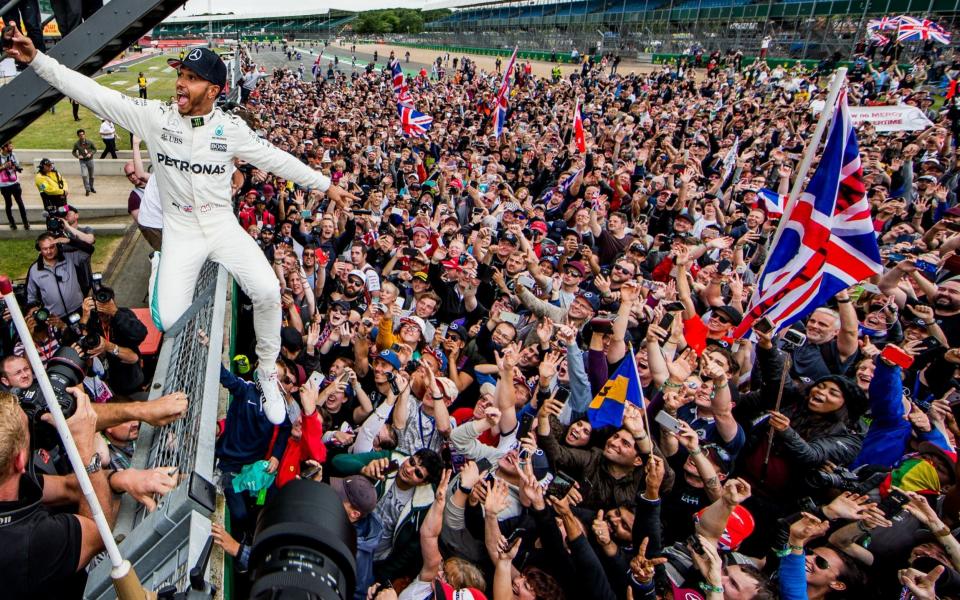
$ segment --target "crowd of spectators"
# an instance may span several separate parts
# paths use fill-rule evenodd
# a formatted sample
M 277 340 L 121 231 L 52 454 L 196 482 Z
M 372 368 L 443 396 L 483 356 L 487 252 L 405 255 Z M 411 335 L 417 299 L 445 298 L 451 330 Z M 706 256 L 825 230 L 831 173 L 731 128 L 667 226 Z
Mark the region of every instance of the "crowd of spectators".
M 868 123 L 858 130 L 864 180 L 886 269 L 882 275 L 844 291 L 792 328 L 806 336 L 799 344 L 759 332 L 733 340 L 779 221 L 757 197 L 763 189 L 786 194 L 825 95 L 829 72 L 787 68 L 716 55 L 705 74 L 685 63 L 627 75 L 590 61 L 568 78 L 541 79 L 517 65 L 504 136 L 493 137 L 493 102 L 500 78 L 467 58 L 407 77 L 417 108 L 435 119 L 426 138 L 401 135 L 389 70 L 329 71 L 308 82 L 297 69 L 275 69 L 247 94 L 246 117 L 262 135 L 363 198 L 353 205 L 335 203 L 243 163 L 234 178 L 238 218 L 276 268 L 284 309 L 282 367 L 290 420 L 275 432 L 250 401 L 231 404 L 219 450 L 234 531 L 217 535 L 244 570 L 257 495 L 232 484 L 246 464 L 263 459 L 280 486 L 304 470 L 336 487 L 358 534 L 358 597 L 438 598 L 464 588 L 475 598 L 623 598 L 627 597 L 794 598 L 853 597 L 868 590 L 927 598 L 960 595 L 956 470 L 955 370 L 960 361 L 960 270 L 952 256 L 960 241 L 955 149 L 960 113 L 952 101 L 936 111 L 938 83 L 959 65 L 924 54 L 907 66 L 856 56 L 848 87 L 851 104 L 911 104 L 922 108 L 935 125 L 920 132 L 879 133 Z M 592 428 L 586 409 L 622 360 L 636 359 L 647 410 L 627 405 L 620 428 Z M 574 105 L 581 102 L 588 151 L 577 152 L 571 132 Z M 242 399 L 256 388 L 225 369 L 221 382 Z M 914 361 L 905 369 L 880 354 L 894 345 Z
M 779 222 L 758 196 L 764 190 L 786 194 L 822 105 L 830 73 L 718 58 L 706 72 L 687 64 L 659 66 L 639 74 L 589 61 L 567 78 L 539 78 L 528 67 L 515 70 L 504 135 L 493 136 L 494 100 L 501 77 L 462 57 L 436 79 L 423 70 L 407 79 L 418 110 L 435 119 L 425 138 L 402 135 L 389 70 L 328 71 L 312 82 L 295 69 L 264 71 L 249 63 L 240 113 L 253 129 L 362 199 L 336 202 L 238 160 L 232 184 L 238 219 L 273 266 L 282 297 L 280 377 L 288 416 L 279 427 L 269 423 L 250 373 L 255 358 L 249 312 L 239 296 L 238 355 L 219 377 L 232 399 L 217 442 L 218 467 L 232 525 L 213 528 L 243 586 L 257 513 L 277 488 L 298 477 L 328 482 L 336 490 L 357 533 L 357 598 L 491 598 L 495 600 L 578 598 L 847 598 L 870 592 L 882 597 L 960 597 L 960 486 L 956 486 L 960 349 L 960 208 L 956 199 L 960 110 L 954 100 L 941 104 L 935 84 L 960 70 L 952 54 L 936 60 L 924 54 L 906 66 L 883 61 L 850 71 L 850 104 L 913 104 L 923 109 L 935 124 L 922 131 L 879 133 L 868 123 L 858 129 L 863 178 L 885 267 L 883 274 L 841 292 L 782 336 L 758 331 L 733 340 Z M 586 413 L 623 360 L 635 360 L 645 405 L 626 404 L 621 427 L 593 427 Z M 136 426 L 127 419 L 106 430 L 113 460 L 121 464 Z M 92 303 L 102 320 L 111 310 L 81 296 L 61 299 L 65 313 Z M 576 151 L 572 115 L 579 102 L 587 152 Z M 11 387 L 25 363 L 8 357 L 2 383 Z M 130 163 L 127 174 L 145 197 L 142 165 Z M 0 452 L 0 468 L 19 468 L 20 454 Z M 108 362 L 135 359 L 108 346 L 99 350 Z

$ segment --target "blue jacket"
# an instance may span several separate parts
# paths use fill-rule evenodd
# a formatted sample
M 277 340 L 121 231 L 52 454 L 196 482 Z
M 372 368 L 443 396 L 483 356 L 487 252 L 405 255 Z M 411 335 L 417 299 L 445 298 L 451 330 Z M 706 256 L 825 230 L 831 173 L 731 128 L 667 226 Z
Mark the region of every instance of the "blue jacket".
M 356 569 L 357 576 L 354 600 L 366 600 L 368 588 L 375 583 L 373 568 L 374 562 L 374 555 L 378 546 L 383 528 L 382 522 L 372 513 L 354 524 L 357 536 Z
M 900 460 L 906 451 L 912 432 L 912 424 L 905 418 L 903 400 L 903 386 L 900 366 L 889 366 L 878 358 L 874 375 L 869 388 L 872 421 L 869 427 L 860 452 L 849 467 L 854 468 L 868 464 L 879 465 L 890 468 Z M 917 434 L 920 441 L 929 441 L 947 450 L 952 450 L 942 433 L 935 426 L 930 432 Z
M 795 554 L 792 552 L 781 558 L 779 569 L 780 598 L 783 600 L 807 600 L 808 596 L 807 591 L 805 556 L 801 554 Z
M 224 430 L 216 444 L 216 456 L 221 462 L 221 470 L 225 463 L 239 467 L 256 461 L 265 459 L 273 436 L 274 426 L 264 415 L 261 396 L 255 384 L 241 379 L 221 366 L 220 383 L 234 396 L 228 408 Z M 278 426 L 277 437 L 270 455 L 281 460 L 292 427 L 289 420 L 286 416 L 284 422 Z

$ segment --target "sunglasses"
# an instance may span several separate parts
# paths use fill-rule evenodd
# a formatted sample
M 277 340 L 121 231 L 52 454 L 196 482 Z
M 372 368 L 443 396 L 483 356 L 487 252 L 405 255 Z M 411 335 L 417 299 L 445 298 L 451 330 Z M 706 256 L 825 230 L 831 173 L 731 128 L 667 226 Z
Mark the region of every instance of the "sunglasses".
M 727 325 L 732 323 L 730 320 L 724 316 L 720 315 L 713 315 L 713 318 L 717 320 L 719 323 Z
M 283 383 L 289 385 L 296 385 L 297 381 L 290 377 L 284 377 L 282 380 Z
M 574 277 L 583 277 L 583 275 L 578 271 L 566 271 L 565 274 Z
M 418 479 L 423 480 L 427 479 L 427 474 L 424 468 L 417 462 L 413 462 L 412 464 L 414 476 Z
M 822 556 L 818 554 L 813 553 L 812 551 L 808 551 L 808 555 L 813 556 L 813 560 L 816 567 L 821 570 L 829 570 L 831 566 L 828 560 Z
M 613 268 L 620 272 L 631 276 L 635 273 L 632 270 L 628 269 L 623 266 L 619 264 L 615 264 Z

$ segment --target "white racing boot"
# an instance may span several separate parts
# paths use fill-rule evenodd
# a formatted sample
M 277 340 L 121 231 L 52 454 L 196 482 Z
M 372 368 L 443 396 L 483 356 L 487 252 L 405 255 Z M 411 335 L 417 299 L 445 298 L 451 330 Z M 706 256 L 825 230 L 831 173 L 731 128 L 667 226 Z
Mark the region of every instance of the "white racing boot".
M 265 368 L 260 366 L 257 370 L 257 385 L 263 399 L 263 410 L 268 420 L 272 423 L 276 425 L 283 423 L 286 413 L 285 403 L 283 393 L 280 387 L 278 371 L 275 366 Z

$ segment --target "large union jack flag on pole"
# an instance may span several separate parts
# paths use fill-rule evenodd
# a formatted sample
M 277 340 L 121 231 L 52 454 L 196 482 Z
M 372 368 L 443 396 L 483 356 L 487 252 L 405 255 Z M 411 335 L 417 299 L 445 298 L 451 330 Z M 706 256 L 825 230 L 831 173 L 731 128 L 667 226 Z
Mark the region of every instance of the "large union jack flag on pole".
M 897 37 L 898 41 L 923 41 L 932 40 L 944 44 L 950 44 L 951 38 L 951 33 L 939 25 L 935 22 L 928 19 L 922 19 L 906 16 L 901 16 Z
M 391 65 L 392 79 L 393 86 L 397 102 L 405 106 L 413 107 L 414 103 L 408 87 L 405 81 L 399 59 L 394 59 Z
M 508 97 L 517 51 L 516 46 L 504 72 L 503 79 L 497 94 L 496 99 L 497 106 L 494 114 L 495 118 L 495 136 L 498 140 L 501 135 L 506 121 L 508 106 Z
M 768 316 L 778 331 L 801 319 L 829 301 L 838 292 L 882 271 L 879 250 L 866 197 L 857 139 L 848 109 L 845 91 L 840 89 L 833 119 L 820 162 L 807 187 L 787 209 L 776 234 L 745 317 L 734 333 L 735 338 L 742 337 L 758 319 Z
M 418 112 L 411 107 L 398 102 L 398 111 L 400 118 L 403 133 L 408 136 L 420 137 L 425 135 L 432 125 L 433 119 L 428 115 Z

